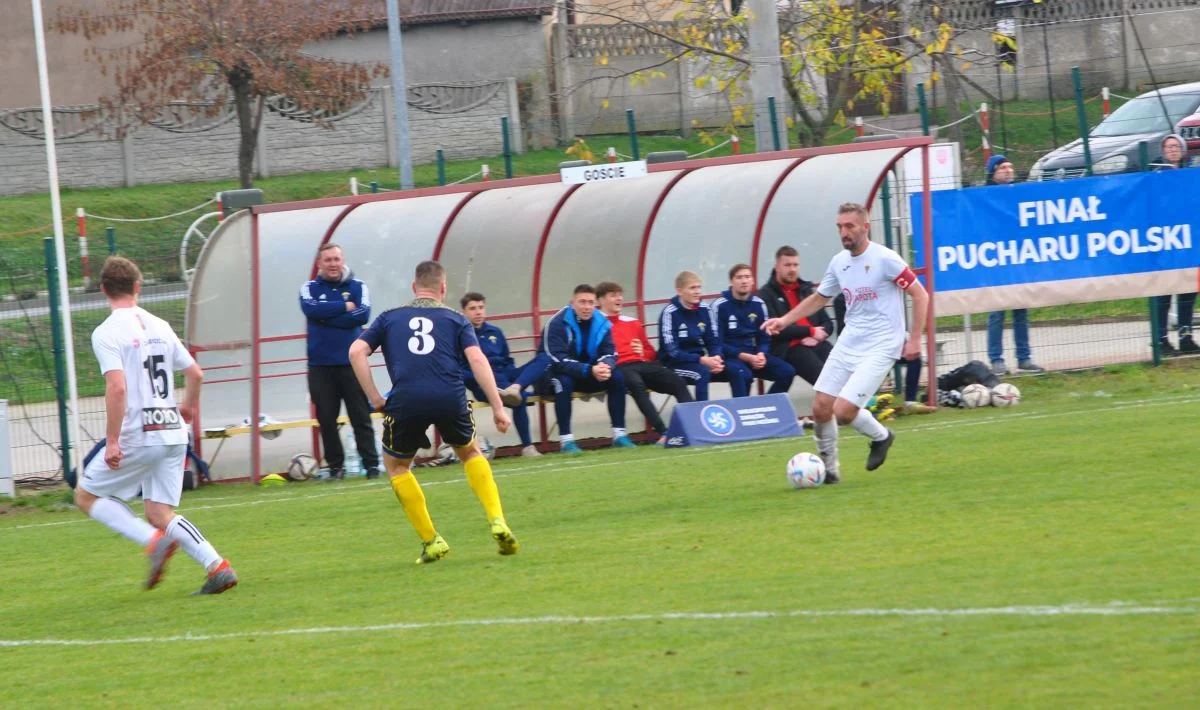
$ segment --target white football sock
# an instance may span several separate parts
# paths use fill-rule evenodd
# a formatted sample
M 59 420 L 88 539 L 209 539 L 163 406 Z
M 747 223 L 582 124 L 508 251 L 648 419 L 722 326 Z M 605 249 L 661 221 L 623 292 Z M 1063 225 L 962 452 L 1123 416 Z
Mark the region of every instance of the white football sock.
M 612 429 L 613 433 L 613 438 L 616 439 L 621 437 L 626 436 L 626 430 L 623 428 L 617 428 L 615 427 Z
M 855 430 L 874 441 L 882 441 L 888 438 L 888 429 L 874 417 L 866 408 L 860 408 L 851 425 Z
M 813 433 L 819 454 L 825 465 L 827 471 L 835 474 L 839 473 L 838 448 L 838 428 L 835 421 L 831 420 L 825 422 L 815 421 Z
M 574 441 L 574 434 L 560 434 L 560 443 L 565 443 Z
M 215 549 L 192 523 L 182 516 L 176 515 L 168 526 L 165 532 L 172 539 L 179 543 L 183 550 L 207 571 L 214 569 L 219 565 L 222 559 Z
M 130 540 L 144 547 L 150 544 L 155 532 L 155 528 L 145 521 L 135 516 L 129 508 L 119 501 L 108 498 L 100 498 L 93 503 L 89 514 L 91 518 L 101 523 Z

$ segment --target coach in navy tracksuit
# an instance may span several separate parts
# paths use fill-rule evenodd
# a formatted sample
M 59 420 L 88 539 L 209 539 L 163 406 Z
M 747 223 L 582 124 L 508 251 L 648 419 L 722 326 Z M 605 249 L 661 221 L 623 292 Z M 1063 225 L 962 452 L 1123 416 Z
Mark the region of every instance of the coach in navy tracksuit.
M 486 321 L 486 299 L 481 293 L 469 292 L 459 300 L 463 313 L 474 328 L 479 346 L 491 366 L 502 401 L 512 409 L 512 420 L 522 445 L 522 455 L 532 457 L 542 455 L 532 443 L 529 418 L 524 401 L 528 396 L 527 388 L 541 379 L 550 362 L 548 356 L 540 352 L 520 367 L 516 366 L 504 333 L 500 328 Z M 464 384 L 472 393 L 477 401 L 486 402 L 486 397 L 466 362 L 462 366 Z
M 687 381 L 695 385 L 695 399 L 702 402 L 708 399 L 709 382 L 714 381 L 729 381 L 733 397 L 747 396 L 752 376 L 748 367 L 738 359 L 726 359 L 722 357 L 719 335 L 711 320 L 711 311 L 701 304 L 702 285 L 699 275 L 685 270 L 676 277 L 676 295 L 660 314 L 658 323 L 660 339 L 659 359 Z
M 337 420 L 343 400 L 355 435 L 356 447 L 368 477 L 378 477 L 379 460 L 370 406 L 351 368 L 348 355 L 350 346 L 360 335 L 370 316 L 370 302 L 367 286 L 346 268 L 341 248 L 334 244 L 324 244 L 318 254 L 318 277 L 304 284 L 300 290 L 300 306 L 307 320 L 308 381 L 311 400 L 314 406 L 331 478 L 344 478 L 344 450 L 338 435 Z
M 550 359 L 546 387 L 553 391 L 562 453 L 581 453 L 571 431 L 572 397 L 574 392 L 607 393 L 607 405 L 613 431 L 613 447 L 634 447 L 625 432 L 625 403 L 626 389 L 620 372 L 616 367 L 616 357 L 610 323 L 606 317 L 595 317 L 596 299 L 595 288 L 583 283 L 575 288 L 571 304 L 561 310 L 548 321 L 541 334 L 541 349 Z
M 729 272 L 730 288 L 722 293 L 710 306 L 714 325 L 722 348 L 722 355 L 726 362 L 739 360 L 751 370 L 752 376 L 774 382 L 767 393 L 787 393 L 795 377 L 795 369 L 782 359 L 769 353 L 770 337 L 760 329 L 767 318 L 766 304 L 755 294 L 756 286 L 751 266 L 737 263 Z

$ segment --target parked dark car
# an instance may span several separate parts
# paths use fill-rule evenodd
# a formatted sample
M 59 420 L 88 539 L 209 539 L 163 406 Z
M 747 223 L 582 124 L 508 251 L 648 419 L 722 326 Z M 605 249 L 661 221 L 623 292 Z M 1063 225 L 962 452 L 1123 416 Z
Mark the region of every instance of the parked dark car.
M 1200 81 L 1170 87 L 1142 94 L 1122 105 L 1099 124 L 1089 133 L 1089 140 L 1094 175 L 1101 175 L 1137 171 L 1139 167 L 1138 143 L 1142 141 L 1148 142 L 1150 161 L 1161 161 L 1160 150 L 1162 139 L 1174 131 L 1176 124 L 1200 110 Z M 1041 157 L 1030 169 L 1029 180 L 1050 180 L 1078 177 L 1086 174 L 1082 143 L 1078 139 Z M 1164 104 L 1168 117 L 1164 116 Z

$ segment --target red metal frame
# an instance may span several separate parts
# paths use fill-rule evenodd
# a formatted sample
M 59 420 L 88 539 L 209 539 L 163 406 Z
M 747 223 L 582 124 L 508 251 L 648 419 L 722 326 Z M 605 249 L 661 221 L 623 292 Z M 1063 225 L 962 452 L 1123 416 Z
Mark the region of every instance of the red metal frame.
M 690 174 L 691 169 L 683 169 L 673 178 L 667 184 L 657 198 L 647 218 L 639 251 L 636 272 L 637 302 L 638 318 L 644 325 L 646 321 L 645 312 L 645 301 L 644 280 L 646 256 L 651 232 L 659 211 L 667 196 L 672 190 L 686 175 Z
M 770 189 L 764 200 L 756 225 L 752 242 L 750 263 L 756 284 L 760 283 L 757 271 L 757 265 L 760 249 L 762 232 L 767 214 L 776 194 L 784 182 L 791 173 L 809 158 L 799 158 L 786 168 L 778 177 Z
M 448 216 L 440 232 L 433 251 L 432 260 L 436 261 L 438 260 L 445 241 L 452 226 L 457 217 L 467 204 L 482 192 L 482 190 L 467 195 L 464 199 L 457 203 Z
M 251 212 L 251 369 L 251 396 L 250 431 L 251 478 L 255 484 L 259 483 L 261 471 L 261 443 L 259 437 L 259 414 L 261 407 L 260 369 L 261 365 L 261 313 L 260 254 L 259 215 Z
M 937 406 L 936 385 L 936 344 L 934 295 L 935 291 L 935 271 L 932 267 L 933 255 L 932 226 L 932 203 L 930 189 L 930 148 L 931 141 L 921 147 L 922 157 L 922 205 L 925 260 L 925 266 L 920 270 L 925 275 L 928 295 L 926 334 L 926 346 L 928 357 L 928 382 L 927 387 L 928 405 Z

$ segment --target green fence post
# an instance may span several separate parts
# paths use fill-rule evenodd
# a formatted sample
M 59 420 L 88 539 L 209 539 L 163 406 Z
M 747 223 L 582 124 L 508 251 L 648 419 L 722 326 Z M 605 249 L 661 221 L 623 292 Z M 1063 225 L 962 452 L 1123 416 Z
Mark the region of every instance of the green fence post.
M 58 267 L 53 238 L 44 238 L 44 253 L 52 333 L 52 353 L 55 371 L 55 385 L 60 433 L 62 469 L 65 477 L 69 471 L 70 459 L 70 439 L 66 398 L 66 380 L 64 356 L 65 350 L 61 320 L 58 283 Z
M 443 149 L 439 148 L 436 151 L 437 178 L 439 186 L 446 186 L 446 168 L 445 157 Z
M 111 256 L 117 253 L 115 233 L 115 227 L 111 226 L 107 226 L 105 229 L 108 253 Z
M 512 160 L 510 131 L 509 120 L 508 116 L 501 116 L 502 141 L 505 170 L 505 176 L 510 179 L 513 177 Z
M 768 98 L 768 107 L 772 136 L 773 151 L 781 151 L 781 143 L 779 135 L 777 114 L 776 107 L 776 98 L 772 96 Z
M 628 131 L 631 145 L 631 152 L 633 160 L 640 160 L 640 153 L 638 143 L 636 128 L 636 121 L 633 109 L 626 109 L 626 115 Z
M 894 249 L 891 216 L 890 170 L 884 176 L 881 186 L 882 215 L 883 223 L 885 246 L 890 249 Z M 903 397 L 904 379 L 902 375 L 902 367 L 898 360 L 893 369 L 894 386 L 896 397 Z
M 918 83 L 916 88 L 923 136 L 930 136 L 930 123 L 924 83 Z
M 1072 67 L 1072 79 L 1074 87 L 1079 133 L 1083 147 L 1086 172 L 1088 176 L 1093 176 L 1092 158 L 1090 148 L 1088 123 L 1085 111 L 1080 71 L 1079 67 Z
M 375 194 L 379 192 L 379 186 L 377 181 L 371 181 L 369 184 L 370 193 Z

